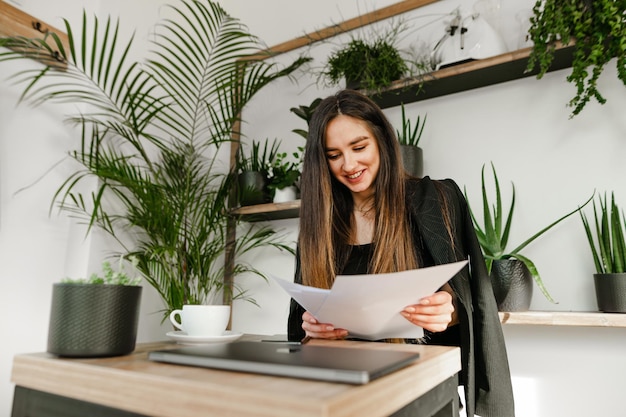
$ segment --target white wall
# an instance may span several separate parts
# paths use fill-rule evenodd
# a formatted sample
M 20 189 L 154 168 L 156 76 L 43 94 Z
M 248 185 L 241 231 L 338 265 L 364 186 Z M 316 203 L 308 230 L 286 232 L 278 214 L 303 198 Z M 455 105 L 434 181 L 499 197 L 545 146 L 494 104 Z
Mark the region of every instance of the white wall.
M 606 69 L 600 81 L 600 90 L 609 101 L 603 106 L 593 102 L 576 118 L 569 120 L 570 109 L 564 106 L 575 94 L 575 87 L 565 81 L 569 69 L 551 73 L 540 80 L 527 78 L 407 105 L 408 114 L 429 114 L 421 145 L 424 151 L 426 174 L 434 178 L 454 178 L 461 187 L 466 186 L 472 206 L 481 211 L 480 171 L 483 164 L 494 161 L 506 202 L 510 199 L 510 181 L 515 183 L 517 198 L 516 211 L 510 242 L 510 250 L 545 226 L 586 201 L 593 191 L 615 190 L 618 200 L 626 206 L 625 165 L 622 160 L 626 150 L 625 88 L 617 78 L 614 60 Z M 621 397 L 626 360 L 623 352 L 626 336 L 624 329 L 569 328 L 507 325 L 505 329 L 519 417 L 586 416 L 624 416 Z M 531 310 L 597 311 L 592 279 L 593 265 L 579 217 L 573 215 L 522 252 L 534 261 L 547 287 L 559 304 L 550 304 L 536 288 Z M 253 138 L 280 137 L 296 146 L 304 143 L 290 131 L 304 123 L 288 111 L 290 107 L 309 103 L 313 98 L 331 93 L 332 89 L 323 90 L 311 79 L 302 76 L 297 87 L 284 80 L 262 93 L 245 116 L 249 127 L 246 133 Z M 353 16 L 355 2 L 326 2 L 298 13 L 306 23 L 294 28 L 292 20 L 269 16 L 251 8 L 247 2 L 230 0 L 229 4 L 238 4 L 241 18 L 271 45 Z M 284 332 L 289 299 L 279 289 L 255 284 L 253 288 L 262 308 L 236 305 L 235 325 L 246 331 Z M 500 26 L 509 49 L 516 49 L 522 41 L 516 16 L 524 7 L 531 8 L 534 0 L 501 1 Z M 435 18 L 417 16 L 448 12 L 458 5 L 470 10 L 474 0 L 442 1 L 405 15 L 418 28 Z M 412 33 L 403 43 L 431 43 L 443 34 L 443 22 L 438 21 Z M 292 277 L 294 264 L 263 256 L 263 266 L 286 280 Z M 308 52 L 317 59 L 310 66 L 319 69 L 330 50 L 339 43 L 335 40 L 294 53 Z M 398 107 L 384 110 L 397 126 L 402 118 Z M 298 220 L 285 220 L 279 226 L 296 229 Z M 361 11 L 371 11 L 373 2 L 358 2 Z M 376 2 L 378 8 L 389 3 Z
M 568 70 L 551 73 L 541 80 L 529 78 L 407 105 L 407 112 L 429 115 L 421 144 L 425 154 L 425 173 L 435 178 L 451 177 L 467 188 L 472 206 L 480 204 L 480 168 L 493 160 L 508 202 L 510 180 L 515 183 L 517 194 L 516 217 L 511 236 L 512 247 L 587 199 L 593 190 L 615 190 L 618 200 L 626 204 L 626 188 L 623 183 L 626 166 L 621 161 L 626 149 L 626 120 L 623 116 L 626 97 L 612 62 L 601 79 L 601 90 L 609 101 L 605 106 L 592 103 L 572 121 L 565 103 L 574 95 L 574 87 L 565 81 Z M 84 230 L 61 216 L 47 216 L 51 195 L 70 167 L 63 164 L 24 192 L 15 192 L 37 180 L 64 155 L 77 136 L 59 121 L 63 112 L 56 108 L 15 107 L 20 90 L 6 82 L 4 66 L 0 75 L 0 304 L 13 313 L 3 322 L 6 335 L 0 348 L 0 417 L 9 415 L 13 387 L 9 380 L 12 356 L 19 352 L 44 351 L 46 344 L 51 284 L 64 276 L 83 274 L 99 266 L 104 248 L 100 242 L 83 239 Z M 620 389 L 626 364 L 622 351 L 626 338 L 625 330 L 520 326 L 505 326 L 519 417 L 586 416 L 621 416 Z M 560 304 L 550 305 L 538 291 L 530 308 L 540 310 L 585 311 L 596 310 L 592 280 L 593 267 L 579 218 L 572 217 L 526 249 L 525 254 L 534 260 L 546 284 Z M 224 7 L 245 23 L 270 46 L 389 4 L 393 0 L 352 2 L 324 0 L 313 2 L 223 0 Z M 331 93 L 303 74 L 297 84 L 283 79 L 259 95 L 246 113 L 245 134 L 254 139 L 281 137 L 285 146 L 300 146 L 304 141 L 290 130 L 303 127 L 304 122 L 289 112 L 289 108 Z M 251 288 L 261 308 L 240 302 L 234 305 L 234 330 L 266 334 L 285 333 L 288 299 L 276 285 L 244 277 L 241 282 Z M 121 14 L 124 27 L 136 29 L 139 44 L 148 38 L 148 25 L 159 16 L 159 5 L 149 0 L 127 2 L 86 0 L 80 5 L 101 13 Z M 151 288 L 145 288 L 138 341 L 164 340 L 165 327 L 160 326 L 160 302 Z M 52 6 L 42 0 L 21 0 L 21 8 L 60 28 L 59 10 L 73 22 L 80 18 L 81 10 L 75 1 L 65 0 Z M 293 276 L 293 258 L 265 250 L 247 257 L 262 269 L 287 280 Z M 422 15 L 448 12 L 459 4 L 470 8 L 472 0 L 442 1 L 407 14 L 417 28 L 434 19 Z M 519 26 L 514 14 L 533 0 L 502 1 L 501 27 L 513 30 Z M 414 32 L 404 42 L 431 42 L 443 32 L 441 20 Z M 316 58 L 310 68 L 319 67 L 334 44 L 325 43 L 307 51 Z M 295 241 L 297 234 L 297 218 L 273 223 Z M 385 110 L 392 122 L 400 123 L 399 108 Z M 506 31 L 507 45 L 516 48 L 519 36 Z M 291 54 L 277 58 L 284 62 L 296 55 Z
M 67 276 L 80 277 L 100 270 L 100 263 L 107 253 L 98 239 L 86 238 L 84 228 L 55 213 L 48 217 L 48 210 L 54 192 L 71 171 L 72 167 L 67 160 L 57 165 L 79 141 L 79 135 L 69 126 L 62 123 L 64 113 L 62 108 L 47 106 L 34 109 L 25 104 L 17 105 L 21 88 L 13 86 L 6 78 L 20 67 L 13 63 L 5 63 L 0 70 L 0 304 L 8 313 L 3 321 L 0 351 L 0 417 L 10 416 L 13 391 L 10 376 L 13 355 L 25 352 L 46 351 L 46 346 L 52 284 Z M 148 39 L 148 25 L 156 20 L 159 12 L 158 3 L 150 0 L 127 2 L 110 1 L 101 6 L 97 0 L 65 0 L 52 3 L 41 0 L 20 0 L 16 6 L 28 13 L 58 28 L 64 28 L 60 13 L 77 27 L 81 23 L 83 6 L 89 15 L 96 13 L 102 18 L 108 14 L 126 16 L 125 36 L 136 30 L 136 46 Z M 160 313 L 154 313 L 163 307 L 154 290 L 148 287 L 144 289 L 138 339 L 143 341 L 158 338 L 165 332 L 160 328 Z M 32 62 L 28 68 L 36 68 L 39 64 Z M 146 19 L 132 18 L 140 15 Z

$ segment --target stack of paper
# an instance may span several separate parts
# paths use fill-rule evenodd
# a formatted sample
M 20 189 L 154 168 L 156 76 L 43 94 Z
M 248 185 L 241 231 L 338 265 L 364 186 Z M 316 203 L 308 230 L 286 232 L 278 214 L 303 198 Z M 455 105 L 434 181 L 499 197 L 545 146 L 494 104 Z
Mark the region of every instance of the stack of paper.
M 350 336 L 370 340 L 390 338 L 419 338 L 423 336 L 423 329 L 411 323 L 399 313 L 406 307 L 415 304 L 422 298 L 432 294 L 440 288 L 467 264 L 467 260 L 458 262 L 412 270 L 392 273 L 360 275 L 341 275 L 337 276 L 330 290 L 301 285 L 274 277 L 281 287 L 321 323 L 330 323 L 336 328 L 342 328 L 349 331 Z

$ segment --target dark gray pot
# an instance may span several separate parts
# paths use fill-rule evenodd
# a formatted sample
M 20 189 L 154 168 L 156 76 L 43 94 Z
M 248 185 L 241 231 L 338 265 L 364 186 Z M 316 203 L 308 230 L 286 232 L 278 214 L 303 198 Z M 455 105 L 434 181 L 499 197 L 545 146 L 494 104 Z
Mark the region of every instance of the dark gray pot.
M 361 88 L 361 82 L 360 80 L 348 79 L 346 77 L 346 89 L 356 90 L 360 90 Z
M 256 171 L 247 171 L 239 174 L 238 177 L 238 186 L 239 192 L 238 197 L 240 205 L 244 206 L 262 204 L 272 202 L 268 188 L 268 181 L 263 173 Z
M 608 313 L 626 313 L 626 273 L 613 273 L 611 274 L 594 274 L 594 281 L 596 293 L 596 297 L 599 310 Z
M 492 268 L 490 276 L 494 293 L 499 311 L 526 311 L 529 309 L 532 297 L 533 287 L 533 280 L 530 272 L 523 262 L 516 259 L 504 259 L 502 260 L 494 260 L 492 264 Z
M 58 283 L 53 285 L 51 312 L 49 326 L 47 352 L 62 356 L 73 357 L 103 357 L 129 354 L 135 349 L 142 287 L 136 286 Z
M 416 177 L 423 177 L 423 150 L 419 147 L 408 145 L 401 145 L 401 152 L 403 164 L 407 172 Z

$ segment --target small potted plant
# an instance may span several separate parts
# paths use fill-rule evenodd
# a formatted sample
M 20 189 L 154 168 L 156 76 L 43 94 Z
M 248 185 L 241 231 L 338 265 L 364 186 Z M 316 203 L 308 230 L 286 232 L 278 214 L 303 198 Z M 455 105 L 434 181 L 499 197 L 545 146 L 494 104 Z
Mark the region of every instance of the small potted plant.
M 626 243 L 624 237 L 626 233 L 624 213 L 619 208 L 615 201 L 614 193 L 611 193 L 610 205 L 606 195 L 598 197 L 599 208 L 593 202 L 594 218 L 594 223 L 590 224 L 582 210 L 580 214 L 592 254 L 596 270 L 594 277 L 594 282 L 598 307 L 600 311 L 620 313 L 626 313 Z M 595 230 L 596 242 L 594 242 L 593 236 Z
M 523 311 L 528 310 L 532 296 L 532 281 L 533 279 L 543 294 L 549 301 L 555 303 L 553 297 L 549 294 L 533 261 L 520 253 L 523 249 L 553 227 L 581 209 L 592 200 L 593 196 L 581 206 L 556 220 L 533 235 L 510 251 L 506 249 L 511 228 L 515 204 L 515 188 L 512 182 L 512 194 L 510 207 L 505 219 L 501 202 L 501 195 L 498 179 L 493 162 L 491 165 L 493 174 L 496 200 L 496 205 L 490 203 L 485 181 L 485 168 L 484 164 L 481 172 L 482 182 L 483 217 L 485 223 L 481 226 L 470 207 L 471 216 L 475 227 L 475 231 L 484 254 L 488 271 L 491 277 L 497 303 L 499 311 Z
M 270 140 L 266 140 L 261 148 L 262 143 L 259 141 L 252 140 L 250 155 L 246 155 L 243 143 L 240 147 L 237 153 L 237 167 L 238 175 L 237 179 L 238 189 L 238 200 L 241 206 L 269 203 L 271 199 L 269 188 L 269 181 L 272 168 L 272 162 L 277 158 L 279 141 L 274 140 L 270 146 Z
M 391 29 L 378 35 L 362 39 L 354 37 L 344 46 L 332 52 L 328 60 L 323 74 L 329 81 L 331 85 L 337 85 L 340 81 L 345 80 L 347 88 L 364 89 L 371 91 L 378 91 L 382 88 L 390 85 L 393 81 L 401 79 L 409 70 L 408 65 L 395 44 L 402 26 L 395 26 Z
M 277 153 L 271 165 L 271 172 L 269 184 L 270 191 L 273 195 L 273 203 L 291 201 L 296 199 L 298 190 L 297 183 L 300 177 L 301 171 L 301 155 L 303 148 L 299 147 L 297 152 L 291 154 L 295 161 L 287 160 L 287 152 Z
M 427 116 L 424 115 L 423 122 L 419 114 L 415 120 L 415 124 L 413 126 L 411 119 L 406 116 L 404 104 L 402 102 L 402 130 L 396 130 L 397 135 L 401 148 L 401 153 L 404 166 L 407 171 L 413 176 L 420 177 L 423 175 L 423 151 L 418 145 L 422 135 L 426 121 Z
M 142 289 L 139 277 L 133 278 L 124 272 L 123 260 L 120 256 L 118 271 L 114 270 L 108 261 L 102 262 L 103 275 L 93 274 L 87 279 L 73 279 L 67 278 L 53 285 L 52 301 L 47 346 L 47 351 L 60 356 L 73 357 L 98 357 L 124 355 L 132 352 L 135 347 Z M 134 268 L 137 264 L 137 259 L 130 258 Z
M 527 72 L 539 67 L 537 78 L 541 78 L 549 69 L 554 57 L 556 46 L 559 42 L 566 46 L 573 44 L 573 51 L 572 71 L 566 80 L 576 85 L 576 94 L 567 105 L 573 108 L 571 117 L 578 115 L 589 101 L 594 98 L 603 105 L 606 101 L 598 89 L 598 80 L 606 64 L 615 57 L 618 70 L 618 77 L 626 84 L 626 25 L 624 21 L 624 1 L 606 0 L 537 0 L 533 8 L 529 36 L 533 43 L 527 67 Z

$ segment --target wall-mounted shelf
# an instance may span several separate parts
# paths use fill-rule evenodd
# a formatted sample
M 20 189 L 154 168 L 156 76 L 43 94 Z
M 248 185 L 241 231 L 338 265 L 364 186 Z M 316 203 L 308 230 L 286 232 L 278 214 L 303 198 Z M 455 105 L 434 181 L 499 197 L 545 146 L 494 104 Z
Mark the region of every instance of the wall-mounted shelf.
M 537 71 L 525 72 L 531 47 L 485 59 L 464 63 L 424 75 L 420 78 L 410 78 L 394 82 L 391 86 L 379 93 L 369 93 L 373 100 L 383 108 L 397 106 L 403 103 L 408 103 L 446 95 L 531 76 L 536 75 Z M 233 210 L 234 214 L 240 215 L 245 221 L 273 220 L 299 217 L 300 200 L 294 202 L 274 204 L 273 203 L 254 206 L 248 206 Z M 554 60 L 549 70 L 553 71 L 570 67 L 572 62 L 573 46 L 557 47 Z
M 55 33 L 63 44 L 66 51 L 69 51 L 69 42 L 66 34 L 60 30 L 40 20 L 5 2 L 0 0 L 0 37 L 7 37 L 22 36 L 28 38 L 40 38 L 42 34 L 51 33 Z M 42 55 L 40 59 L 43 63 L 48 64 L 52 61 L 54 65 L 63 68 L 67 65 L 62 59 L 60 54 L 51 36 L 45 40 L 53 50 L 54 56 L 46 56 Z
M 298 218 L 300 209 L 300 200 L 296 200 L 292 201 L 279 203 L 270 203 L 258 205 L 240 207 L 231 211 L 232 214 L 239 216 L 242 220 L 250 222 L 270 220 L 276 220 L 294 218 Z
M 499 312 L 501 323 L 509 325 L 536 325 L 559 326 L 598 327 L 609 327 L 626 328 L 626 314 L 614 313 L 588 312 L 527 311 L 522 312 Z
M 536 76 L 538 70 L 525 72 L 531 48 L 527 48 L 479 60 L 476 60 L 452 66 L 420 76 L 396 81 L 389 87 L 378 93 L 366 92 L 381 108 L 386 108 L 460 92 L 532 76 Z M 554 59 L 549 71 L 553 71 L 571 67 L 574 46 L 556 48 Z

